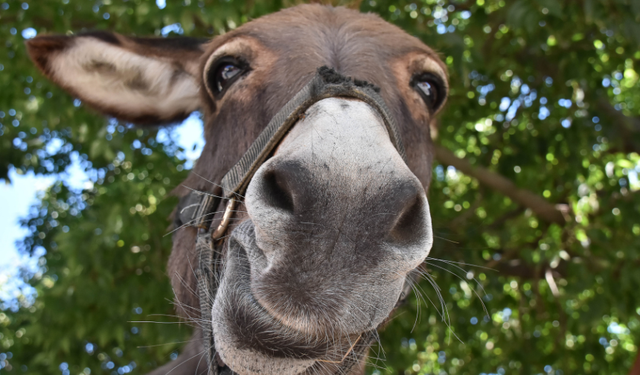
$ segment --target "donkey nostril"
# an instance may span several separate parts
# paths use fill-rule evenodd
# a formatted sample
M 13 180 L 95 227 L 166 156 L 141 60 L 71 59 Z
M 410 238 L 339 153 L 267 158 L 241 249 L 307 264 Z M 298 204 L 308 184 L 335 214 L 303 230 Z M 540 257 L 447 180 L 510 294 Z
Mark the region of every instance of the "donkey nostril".
M 263 178 L 263 196 L 266 203 L 273 207 L 288 211 L 293 211 L 293 198 L 290 187 L 286 178 L 276 170 L 266 172 Z
M 425 218 L 424 201 L 417 195 L 412 202 L 406 206 L 406 209 L 402 211 L 390 233 L 390 236 L 393 241 L 405 245 L 410 245 L 415 241 L 419 241 L 424 237 L 425 225 L 426 223 Z

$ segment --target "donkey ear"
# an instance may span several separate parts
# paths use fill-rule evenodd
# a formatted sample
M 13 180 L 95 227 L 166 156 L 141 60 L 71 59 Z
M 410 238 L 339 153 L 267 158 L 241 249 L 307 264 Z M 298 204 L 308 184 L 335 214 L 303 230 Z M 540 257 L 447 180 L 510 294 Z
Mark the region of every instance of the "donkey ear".
M 202 47 L 206 41 L 192 38 L 129 38 L 118 34 L 106 32 L 94 32 L 73 36 L 40 36 L 27 41 L 27 48 L 31 58 L 45 75 L 70 93 L 105 114 L 130 122 L 140 124 L 155 124 L 176 122 L 185 118 L 200 106 L 199 85 L 199 61 L 203 51 Z

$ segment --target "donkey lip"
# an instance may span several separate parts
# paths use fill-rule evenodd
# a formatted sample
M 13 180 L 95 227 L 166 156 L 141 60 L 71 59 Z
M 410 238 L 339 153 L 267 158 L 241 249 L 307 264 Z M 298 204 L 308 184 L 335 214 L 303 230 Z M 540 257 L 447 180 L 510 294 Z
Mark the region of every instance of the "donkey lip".
M 227 362 L 231 356 L 236 356 L 241 353 L 256 353 L 260 356 L 279 359 L 289 359 L 300 362 L 302 367 L 309 367 L 318 360 L 323 361 L 339 360 L 359 337 L 359 334 L 341 334 L 335 332 L 336 336 L 322 335 L 322 337 L 297 330 L 285 324 L 271 314 L 260 304 L 251 291 L 250 280 L 251 259 L 261 257 L 261 251 L 255 244 L 253 224 L 248 220 L 234 229 L 228 245 L 224 275 L 213 309 L 213 321 L 216 346 L 223 362 Z M 229 347 L 229 342 L 233 342 L 233 348 Z
M 233 230 L 227 251 L 227 258 L 224 278 L 220 288 L 220 298 L 226 300 L 224 306 L 233 311 L 225 311 L 226 315 L 234 321 L 233 328 L 233 334 L 239 343 L 270 355 L 298 358 L 323 358 L 327 352 L 327 343 L 316 337 L 312 337 L 307 333 L 298 331 L 288 326 L 272 315 L 260 304 L 251 291 L 251 266 L 255 260 L 259 261 L 262 256 L 262 252 L 255 244 L 253 224 L 249 219 Z M 229 286 L 225 283 L 232 280 L 234 284 Z M 220 302 L 216 296 L 216 305 Z

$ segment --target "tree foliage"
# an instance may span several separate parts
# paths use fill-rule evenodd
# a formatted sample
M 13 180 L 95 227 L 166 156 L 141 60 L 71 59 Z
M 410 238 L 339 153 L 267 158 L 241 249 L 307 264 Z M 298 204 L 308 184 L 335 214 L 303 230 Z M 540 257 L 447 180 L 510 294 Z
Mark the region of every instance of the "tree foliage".
M 382 348 L 374 348 L 370 372 L 389 374 L 478 374 L 483 373 L 628 374 L 640 344 L 640 182 L 640 88 L 637 66 L 640 62 L 640 4 L 623 0 L 516 0 L 444 1 L 372 0 L 355 5 L 393 22 L 438 50 L 449 68 L 451 91 L 447 106 L 439 119 L 438 144 L 456 156 L 439 153 L 429 197 L 437 241 L 425 266 L 431 277 L 420 283 L 417 294 L 382 333 Z M 24 221 L 31 234 L 19 245 L 25 253 L 46 249 L 37 274 L 23 274 L 38 294 L 4 302 L 0 317 L 0 373 L 55 374 L 101 374 L 144 373 L 173 358 L 191 329 L 173 316 L 172 297 L 165 264 L 170 250 L 169 215 L 177 201 L 168 194 L 186 175 L 184 151 L 156 130 L 141 130 L 101 118 L 43 78 L 29 61 L 22 41 L 36 34 L 78 32 L 87 29 L 109 29 L 123 34 L 216 36 L 254 18 L 292 4 L 279 2 L 201 1 L 162 2 L 94 0 L 8 1 L 0 4 L 0 144 L 0 178 L 7 178 L 9 169 L 59 176 Z M 517 200 L 474 176 L 473 170 L 491 178 L 504 176 L 518 187 L 561 207 L 561 221 L 540 217 L 534 204 Z M 80 160 L 93 182 L 82 191 L 68 187 L 61 174 L 75 159 Z M 464 175 L 458 161 L 463 159 L 473 168 Z M 176 324 L 151 324 L 138 321 L 170 322 Z

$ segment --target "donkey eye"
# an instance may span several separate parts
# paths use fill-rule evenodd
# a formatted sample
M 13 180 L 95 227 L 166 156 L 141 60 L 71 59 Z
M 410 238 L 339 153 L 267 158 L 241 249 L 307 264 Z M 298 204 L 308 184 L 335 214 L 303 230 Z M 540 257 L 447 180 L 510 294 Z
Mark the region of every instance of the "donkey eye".
M 226 64 L 220 67 L 216 73 L 216 87 L 219 93 L 221 92 L 229 86 L 232 82 L 234 78 L 240 74 L 241 70 L 239 67 L 231 64 Z
M 431 104 L 437 100 L 437 93 L 435 90 L 434 86 L 435 86 L 432 82 L 426 81 L 421 81 L 417 83 L 417 88 L 420 90 L 421 94 L 429 104 Z
M 238 79 L 247 69 L 246 64 L 240 61 L 228 57 L 222 59 L 209 71 L 208 82 L 210 89 L 214 95 L 220 95 Z
M 415 77 L 412 81 L 412 86 L 416 89 L 432 112 L 439 108 L 440 104 L 444 101 L 444 94 L 443 86 L 440 79 L 434 75 L 429 73 L 425 73 Z

